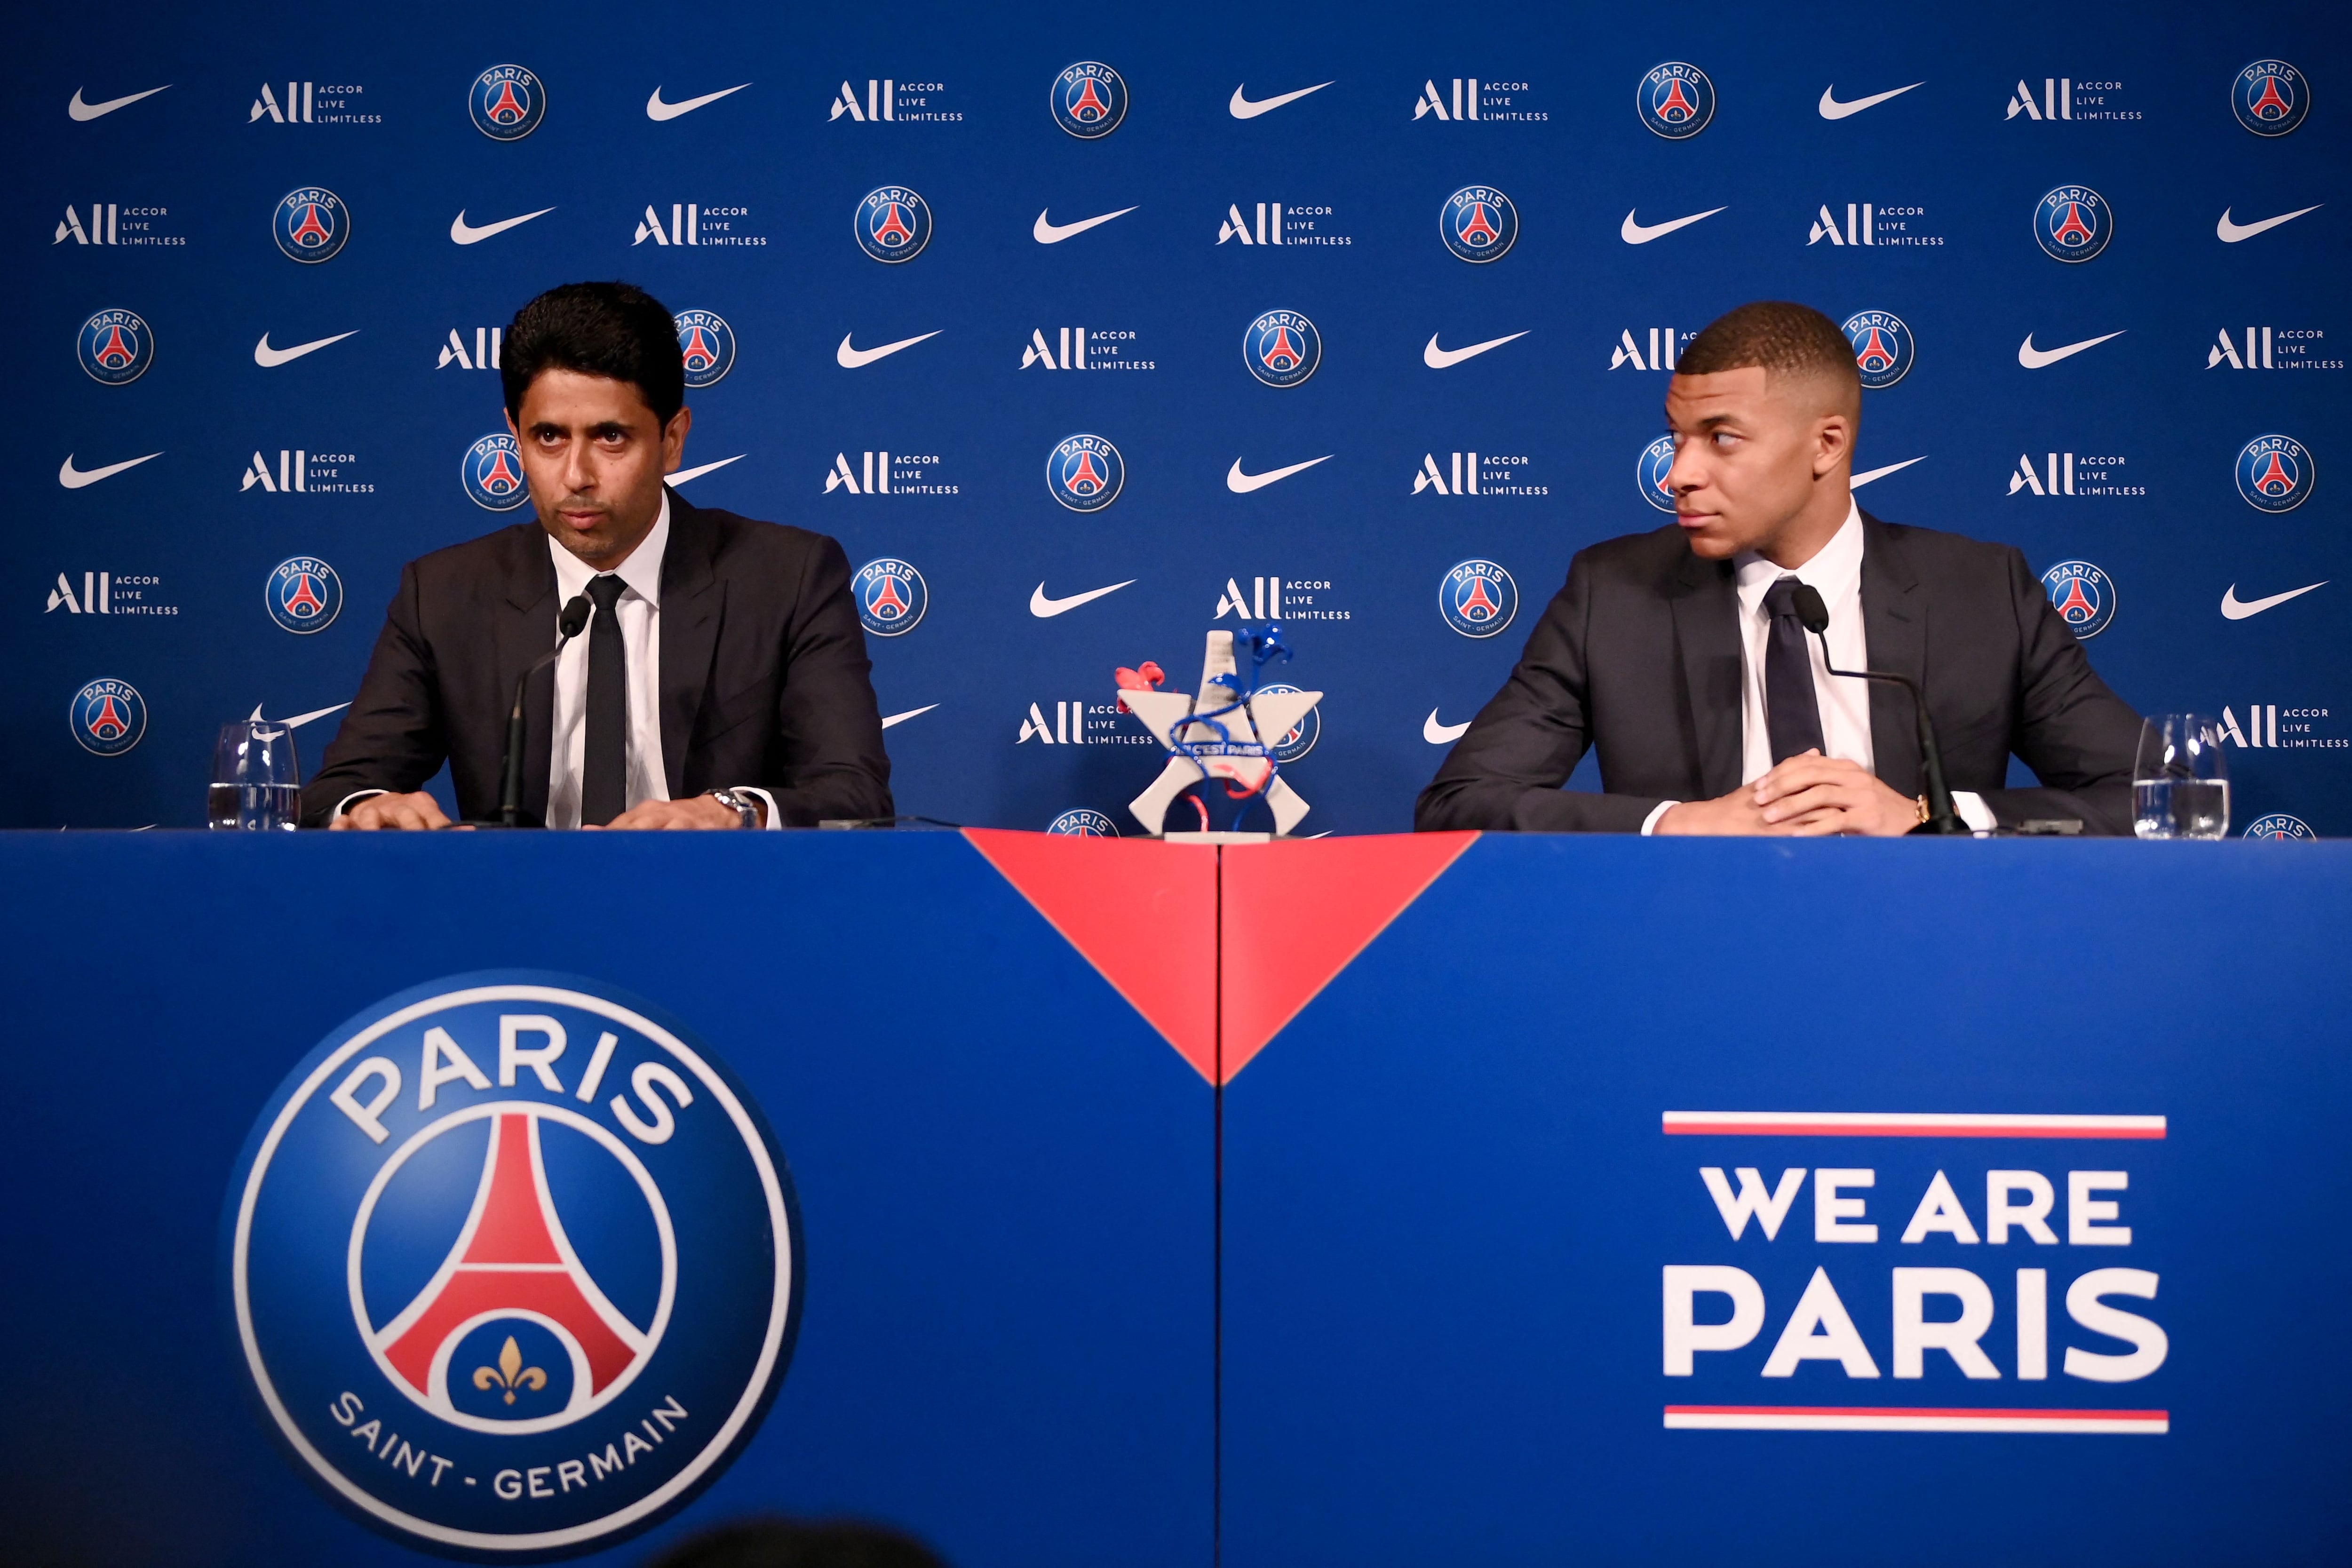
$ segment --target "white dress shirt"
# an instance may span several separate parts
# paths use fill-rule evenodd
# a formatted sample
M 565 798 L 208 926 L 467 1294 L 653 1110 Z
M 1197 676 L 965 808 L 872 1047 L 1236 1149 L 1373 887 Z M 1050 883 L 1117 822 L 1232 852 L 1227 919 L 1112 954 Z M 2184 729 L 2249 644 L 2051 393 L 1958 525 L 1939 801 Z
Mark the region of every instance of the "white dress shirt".
M 660 578 L 671 526 L 667 489 L 653 529 L 614 573 L 625 584 L 613 610 L 622 636 L 625 667 L 625 807 L 669 799 L 660 725 Z M 580 826 L 586 732 L 585 703 L 593 620 L 590 629 L 568 642 L 555 664 L 548 801 L 545 824 L 549 828 L 575 829 Z M 551 634 L 562 606 L 584 593 L 597 572 L 550 535 L 546 541 L 558 586 L 550 623 Z M 766 826 L 782 827 L 773 797 L 761 788 L 736 786 L 766 803 Z M 337 805 L 338 816 L 355 801 L 381 791 L 354 792 Z
M 1743 660 L 1743 784 L 1753 784 L 1773 767 L 1766 703 L 1766 664 L 1771 618 L 1762 605 L 1767 592 L 1780 577 L 1791 575 L 1818 591 L 1830 615 L 1825 637 L 1837 668 L 1855 671 L 1869 668 L 1861 596 L 1864 534 L 1858 506 L 1850 497 L 1848 515 L 1840 529 L 1811 559 L 1792 568 L 1782 567 L 1749 551 L 1734 557 Z M 1808 635 L 1806 640 L 1826 756 L 1853 762 L 1866 772 L 1874 771 L 1868 681 L 1830 675 L 1820 638 Z M 1978 795 L 1956 791 L 1955 810 L 1971 829 L 1990 830 L 1995 820 Z M 1640 832 L 1650 836 L 1664 812 L 1678 801 L 1657 805 L 1644 821 Z

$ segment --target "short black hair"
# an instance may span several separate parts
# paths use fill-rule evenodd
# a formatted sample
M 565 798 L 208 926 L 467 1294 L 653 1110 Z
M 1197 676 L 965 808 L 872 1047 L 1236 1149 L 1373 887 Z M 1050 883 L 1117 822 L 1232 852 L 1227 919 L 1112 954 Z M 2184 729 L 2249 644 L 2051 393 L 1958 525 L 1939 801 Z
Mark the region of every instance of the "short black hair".
M 1771 374 L 1827 377 L 1848 384 L 1859 395 L 1859 372 L 1852 345 L 1842 330 L 1830 318 L 1811 307 L 1787 301 L 1757 301 L 1739 306 L 1707 325 L 1679 355 L 1674 369 L 1686 374 L 1710 374 L 1741 368 L 1760 367 Z
M 616 281 L 568 283 L 544 292 L 523 306 L 507 330 L 501 355 L 501 375 L 507 412 L 519 425 L 523 396 L 535 379 L 546 370 L 567 370 L 633 384 L 665 429 L 684 404 L 684 370 L 674 319 L 668 309 L 635 285 Z

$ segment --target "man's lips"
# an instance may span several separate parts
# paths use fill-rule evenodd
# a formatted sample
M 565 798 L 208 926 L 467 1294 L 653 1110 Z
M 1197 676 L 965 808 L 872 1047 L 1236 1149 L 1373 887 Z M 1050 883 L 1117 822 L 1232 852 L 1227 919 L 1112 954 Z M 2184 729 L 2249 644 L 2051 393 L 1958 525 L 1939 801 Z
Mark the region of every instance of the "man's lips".
M 584 532 L 593 531 L 607 515 L 601 510 L 563 510 L 559 512 L 566 522 L 578 531 Z

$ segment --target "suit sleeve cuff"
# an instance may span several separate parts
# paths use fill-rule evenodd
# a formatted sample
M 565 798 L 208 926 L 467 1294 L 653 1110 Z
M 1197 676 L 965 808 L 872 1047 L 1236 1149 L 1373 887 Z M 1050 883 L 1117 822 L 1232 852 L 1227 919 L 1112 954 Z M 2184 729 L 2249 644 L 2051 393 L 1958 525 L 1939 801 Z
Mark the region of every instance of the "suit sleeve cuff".
M 1643 820 L 1639 830 L 1642 837 L 1654 836 L 1655 826 L 1666 812 L 1681 803 L 1674 800 L 1665 800 L 1659 803 Z
M 783 826 L 776 801 L 769 791 L 756 786 L 738 785 L 732 787 L 740 794 L 756 796 L 765 804 L 764 827 L 768 830 L 781 830 Z
M 1990 833 L 1998 827 L 1998 820 L 1979 792 L 1958 791 L 1953 794 L 1954 812 L 1971 831 L 1979 833 Z

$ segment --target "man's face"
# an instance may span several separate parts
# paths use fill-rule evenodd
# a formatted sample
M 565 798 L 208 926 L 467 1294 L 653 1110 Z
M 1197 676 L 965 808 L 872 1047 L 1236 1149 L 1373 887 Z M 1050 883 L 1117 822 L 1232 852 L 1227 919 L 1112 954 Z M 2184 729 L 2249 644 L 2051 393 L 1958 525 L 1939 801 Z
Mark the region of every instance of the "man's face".
M 1745 367 L 1709 374 L 1676 374 L 1670 385 L 1664 410 L 1676 447 L 1667 482 L 1676 494 L 1675 514 L 1695 555 L 1726 560 L 1745 550 L 1769 548 L 1781 531 L 1821 494 L 1819 482 L 1848 461 L 1854 420 L 1835 404 L 1834 388 L 1805 378 L 1769 375 L 1763 367 Z
M 620 564 L 650 531 L 659 512 L 663 478 L 680 465 L 691 413 L 682 407 L 664 430 L 635 384 L 561 369 L 545 371 L 534 379 L 523 397 L 519 419 L 510 417 L 536 510 L 545 531 L 584 562 L 603 572 Z

